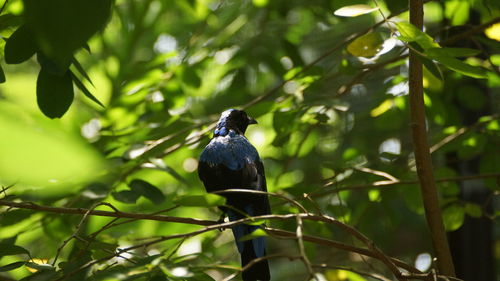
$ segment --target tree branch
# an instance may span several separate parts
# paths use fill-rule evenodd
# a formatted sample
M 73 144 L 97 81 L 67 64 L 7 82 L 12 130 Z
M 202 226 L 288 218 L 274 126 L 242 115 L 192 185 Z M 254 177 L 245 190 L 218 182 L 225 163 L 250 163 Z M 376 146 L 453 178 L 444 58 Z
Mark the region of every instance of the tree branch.
M 429 146 L 427 140 L 425 109 L 423 97 L 423 77 L 422 64 L 414 50 L 410 50 L 409 63 L 409 76 L 410 108 L 412 136 L 418 176 L 420 183 L 426 217 L 437 259 L 438 268 L 440 273 L 449 276 L 455 276 L 454 267 L 444 226 L 436 187 L 434 179 L 432 161 Z M 423 29 L 423 4 L 422 0 L 410 0 L 410 22 L 419 29 Z

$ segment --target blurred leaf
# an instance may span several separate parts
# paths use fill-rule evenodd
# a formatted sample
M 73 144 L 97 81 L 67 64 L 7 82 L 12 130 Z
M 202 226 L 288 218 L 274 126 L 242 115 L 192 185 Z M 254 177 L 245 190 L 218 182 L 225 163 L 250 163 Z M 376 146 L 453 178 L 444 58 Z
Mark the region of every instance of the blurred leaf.
M 0 239 L 0 245 L 3 244 L 15 244 L 16 241 L 18 236 L 16 235 L 14 236 L 2 239 Z
M 137 200 L 141 195 L 141 194 L 134 190 L 121 190 L 123 191 L 113 192 L 112 194 L 113 198 L 114 198 L 118 201 L 125 203 L 131 204 L 135 204 Z
M 207 193 L 208 194 L 200 195 L 189 195 L 177 197 L 173 202 L 177 204 L 183 206 L 209 207 L 222 206 L 222 205 L 226 204 L 226 199 L 223 197 L 219 195 Z
M 471 217 L 476 218 L 481 218 L 483 213 L 480 205 L 472 203 L 466 203 L 464 209 L 465 207 L 465 213 Z
M 131 190 L 143 196 L 148 199 L 152 202 L 156 204 L 162 204 L 165 199 L 165 197 L 163 193 L 155 186 L 143 180 L 137 179 L 133 179 L 129 184 L 129 188 L 130 186 Z
M 241 242 L 251 240 L 256 238 L 268 236 L 266 232 L 263 229 L 259 228 L 255 230 L 252 233 L 245 235 L 238 240 Z
M 199 88 L 200 87 L 202 82 L 199 76 L 196 71 L 195 66 L 191 65 L 183 68 L 180 71 L 182 79 L 184 83 L 190 86 L 195 88 Z
M 457 90 L 457 98 L 460 103 L 463 107 L 474 111 L 478 111 L 482 109 L 486 105 L 487 101 L 486 95 L 481 89 L 470 84 L 461 86 Z
M 467 48 L 430 48 L 426 50 L 426 54 L 432 57 L 450 56 L 453 57 L 466 57 L 475 56 L 481 53 L 481 51 L 479 50 Z
M 359 4 L 355 5 L 345 6 L 341 8 L 336 10 L 333 14 L 337 16 L 350 17 L 354 17 L 365 14 L 370 13 L 379 9 L 378 7 L 373 8 L 367 5 Z
M 40 270 L 42 271 L 37 271 L 36 273 L 20 279 L 20 281 L 52 281 L 57 279 L 58 275 L 55 271 L 51 270 Z
M 13 210 L 6 212 L 0 213 L 0 225 L 4 227 L 18 223 L 30 217 L 33 213 L 34 212 L 30 210 L 16 209 L 17 210 Z
M 380 32 L 371 32 L 357 38 L 348 45 L 347 48 L 348 52 L 355 56 L 362 57 L 370 57 L 374 56 L 381 50 L 384 40 Z
M 11 64 L 18 64 L 23 62 L 29 59 L 35 54 L 37 50 L 37 46 L 35 41 L 34 36 L 30 28 L 25 25 L 20 27 L 10 36 L 5 45 L 5 59 L 6 63 Z
M 105 167 L 102 156 L 75 132 L 63 129 L 60 123 L 44 118 L 34 118 L 32 114 L 25 111 L 21 108 L 0 101 L 0 153 L 2 157 L 0 163 L 0 173 L 3 181 L 9 181 L 30 186 L 44 186 L 29 194 L 36 196 L 36 200 L 53 193 L 60 197 L 76 191 L 70 188 L 59 188 L 63 185 L 81 184 L 94 179 Z
M 445 2 L 445 10 L 444 8 L 446 18 L 451 20 L 451 24 L 454 25 L 461 25 L 465 23 L 469 18 L 469 10 L 470 6 L 469 2 L 465 1 L 457 0 L 449 0 Z
M 464 207 L 458 204 L 453 204 L 443 209 L 442 216 L 443 214 L 443 219 L 446 231 L 452 231 L 456 230 L 461 227 L 464 221 L 465 216 L 465 212 Z
M 28 250 L 25 249 L 19 246 L 9 244 L 5 244 L 3 243 L 1 244 L 0 245 L 0 257 L 14 255 L 25 254 L 29 256 L 30 255 L 28 251 Z
M 27 262 L 19 261 L 21 262 L 15 262 L 2 266 L 0 266 L 0 272 L 6 272 L 12 270 L 13 270 L 22 266 Z
M 385 100 L 378 106 L 370 111 L 370 116 L 375 117 L 379 116 L 383 114 L 392 108 L 394 104 L 394 102 L 392 99 L 389 99 Z
M 478 66 L 474 66 L 469 64 L 467 64 L 459 60 L 452 57 L 446 57 L 442 56 L 444 57 L 435 57 L 434 59 L 444 65 L 448 68 L 462 74 L 475 78 L 487 78 L 487 74 L 486 70 Z
M 491 144 L 492 145 L 487 145 L 487 147 L 483 153 L 480 160 L 479 171 L 481 174 L 498 173 L 498 167 L 500 167 L 500 157 L 498 157 L 499 150 L 497 145 Z M 495 190 L 499 188 L 498 181 L 495 177 L 490 179 L 485 179 L 484 181 L 487 187 L 493 190 Z
M 54 59 L 60 66 L 68 64 L 71 60 L 73 54 L 78 48 L 82 48 L 91 36 L 104 27 L 110 15 L 112 0 L 74 0 L 70 1 L 64 0 L 24 0 L 24 8 L 27 25 L 34 31 L 37 42 L 46 55 Z
M 71 74 L 68 70 L 63 76 L 54 75 L 43 68 L 40 71 L 37 81 L 37 102 L 40 109 L 48 118 L 59 118 L 63 116 L 69 108 L 73 100 L 74 96 Z

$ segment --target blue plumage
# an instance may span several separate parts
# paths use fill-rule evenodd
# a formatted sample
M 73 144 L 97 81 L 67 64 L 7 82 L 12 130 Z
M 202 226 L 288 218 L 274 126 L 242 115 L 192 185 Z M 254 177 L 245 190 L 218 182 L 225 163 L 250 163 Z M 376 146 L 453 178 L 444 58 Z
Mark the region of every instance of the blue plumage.
M 214 131 L 214 136 L 201 154 L 198 169 L 198 174 L 208 192 L 230 189 L 249 189 L 263 191 L 267 191 L 263 164 L 257 151 L 244 136 L 247 126 L 256 122 L 243 111 L 231 109 L 223 112 Z M 270 209 L 267 195 L 243 193 L 222 194 L 227 198 L 227 204 L 231 208 L 221 207 L 222 211 L 227 215 L 231 222 L 248 216 L 256 216 L 270 214 Z M 260 237 L 247 241 L 239 241 L 243 237 L 263 226 L 255 225 L 240 224 L 232 228 L 236 243 L 242 259 L 242 266 L 246 265 L 253 260 L 266 255 L 265 237 Z M 244 281 L 259 280 L 270 280 L 269 266 L 266 259 L 250 266 L 242 275 Z
M 244 136 L 236 135 L 233 130 L 227 130 L 223 127 L 220 132 L 226 132 L 226 135 L 220 135 L 213 138 L 202 153 L 200 157 L 200 161 L 206 162 L 209 166 L 213 167 L 220 164 L 224 165 L 232 170 L 239 170 L 243 168 L 245 164 L 251 164 L 256 161 L 260 161 L 259 156 L 257 151 Z

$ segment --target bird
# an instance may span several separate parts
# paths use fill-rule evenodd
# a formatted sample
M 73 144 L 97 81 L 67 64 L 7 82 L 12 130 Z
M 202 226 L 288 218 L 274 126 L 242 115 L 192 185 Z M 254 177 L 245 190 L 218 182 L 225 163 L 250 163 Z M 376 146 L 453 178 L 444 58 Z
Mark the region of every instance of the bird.
M 244 135 L 248 125 L 257 124 L 256 120 L 248 116 L 244 110 L 229 109 L 222 112 L 214 131 L 213 137 L 200 155 L 198 167 L 198 174 L 208 193 L 230 189 L 247 189 L 267 192 L 266 180 L 263 163 L 256 149 Z M 248 216 L 257 216 L 270 214 L 271 212 L 267 194 L 255 194 L 234 192 L 220 194 L 226 198 L 226 206 L 219 207 L 225 216 L 231 221 L 239 220 Z M 231 227 L 241 259 L 242 268 L 257 258 L 266 256 L 266 242 L 263 236 L 240 242 L 241 238 L 264 226 L 264 224 L 258 225 L 241 224 Z M 242 272 L 242 280 L 247 281 L 261 280 L 266 281 L 270 280 L 270 271 L 267 259 L 263 259 Z

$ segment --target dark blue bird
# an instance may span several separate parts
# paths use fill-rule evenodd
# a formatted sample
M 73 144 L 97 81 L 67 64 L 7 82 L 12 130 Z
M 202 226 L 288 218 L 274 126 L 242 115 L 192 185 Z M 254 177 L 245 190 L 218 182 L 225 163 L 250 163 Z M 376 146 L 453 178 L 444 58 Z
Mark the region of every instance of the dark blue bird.
M 229 189 L 246 189 L 262 191 L 267 191 L 264 167 L 257 151 L 244 135 L 248 125 L 257 123 L 254 119 L 249 117 L 244 111 L 230 109 L 223 112 L 218 122 L 212 139 L 201 154 L 198 169 L 198 175 L 203 182 L 207 192 L 211 192 Z M 267 195 L 243 193 L 226 193 L 222 195 L 227 198 L 227 204 L 232 208 L 220 207 L 227 216 L 231 222 L 248 216 L 256 216 L 270 214 L 270 208 Z M 265 237 L 261 237 L 245 241 L 239 241 L 242 237 L 253 232 L 262 226 L 241 224 L 232 228 L 243 267 L 253 260 L 266 255 Z M 243 281 L 264 280 L 270 280 L 269 266 L 266 259 L 253 265 L 242 273 Z

